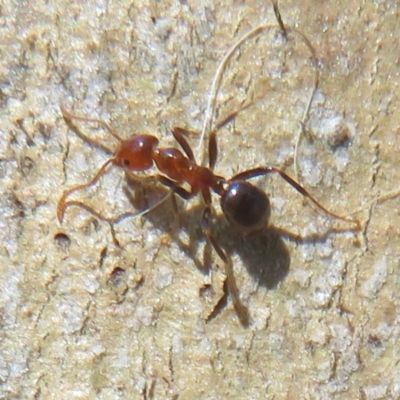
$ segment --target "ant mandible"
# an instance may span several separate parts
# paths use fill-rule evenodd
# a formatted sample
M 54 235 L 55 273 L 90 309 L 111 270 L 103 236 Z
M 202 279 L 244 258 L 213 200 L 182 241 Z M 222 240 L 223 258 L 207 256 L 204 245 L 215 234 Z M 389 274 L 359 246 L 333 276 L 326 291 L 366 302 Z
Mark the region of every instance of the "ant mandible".
M 216 126 L 209 135 L 208 144 L 208 166 L 199 165 L 196 161 L 191 147 L 183 135 L 188 131 L 177 127 L 172 129 L 173 136 L 183 151 L 175 147 L 159 148 L 159 140 L 155 136 L 147 134 L 137 134 L 128 139 L 123 139 L 114 132 L 108 124 L 103 121 L 74 115 L 61 106 L 61 111 L 65 119 L 98 123 L 107 130 L 119 143 L 112 158 L 106 161 L 89 183 L 79 185 L 65 191 L 58 203 L 57 212 L 58 221 L 62 224 L 66 208 L 74 205 L 81 206 L 100 218 L 106 219 L 80 201 L 67 201 L 68 197 L 77 191 L 88 188 L 96 183 L 112 165 L 122 168 L 128 174 L 146 171 L 156 167 L 159 173 L 154 178 L 161 184 L 171 189 L 172 195 L 176 194 L 187 201 L 200 193 L 205 204 L 201 219 L 202 230 L 216 252 L 223 262 L 229 290 L 232 296 L 233 305 L 241 322 L 245 327 L 250 322 L 247 308 L 241 303 L 237 286 L 234 277 L 231 259 L 218 243 L 211 230 L 212 204 L 212 192 L 218 196 L 223 213 L 230 225 L 242 236 L 252 235 L 266 228 L 271 214 L 270 202 L 266 193 L 248 181 L 253 178 L 276 173 L 297 191 L 325 213 L 331 217 L 355 224 L 357 230 L 360 226 L 358 220 L 337 215 L 324 207 L 300 184 L 280 169 L 273 166 L 262 166 L 244 171 L 228 179 L 214 173 L 216 162 L 218 157 L 217 134 L 218 129 L 232 120 L 239 112 L 233 113 Z M 267 28 L 261 25 L 241 38 L 229 51 L 221 64 L 221 71 L 232 52 L 247 38 Z M 275 2 L 273 2 L 275 14 L 282 32 L 286 35 L 288 30 L 284 26 Z M 150 211 L 164 201 L 167 195 L 153 207 L 136 214 L 128 213 L 123 215 L 140 215 Z M 305 40 L 307 46 L 311 46 L 306 38 L 300 33 L 291 29 Z M 243 109 L 247 108 L 252 104 L 248 104 Z M 219 78 L 217 73 L 215 83 Z

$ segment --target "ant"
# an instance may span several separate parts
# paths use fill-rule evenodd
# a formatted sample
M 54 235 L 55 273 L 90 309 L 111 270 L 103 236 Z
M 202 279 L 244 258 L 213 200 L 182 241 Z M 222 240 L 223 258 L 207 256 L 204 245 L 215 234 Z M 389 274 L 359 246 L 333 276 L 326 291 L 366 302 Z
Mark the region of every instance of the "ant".
M 230 115 L 211 132 L 208 144 L 208 167 L 197 164 L 191 147 L 185 138 L 185 129 L 176 127 L 172 129 L 172 134 L 183 151 L 175 147 L 164 148 L 159 146 L 159 141 L 155 136 L 147 134 L 135 135 L 125 140 L 116 135 L 106 122 L 93 119 L 89 119 L 71 114 L 61 105 L 61 110 L 64 118 L 100 123 L 120 142 L 113 157 L 107 160 L 92 179 L 88 183 L 76 186 L 64 192 L 58 204 L 57 215 L 59 222 L 63 221 L 66 208 L 72 205 L 80 205 L 89 210 L 94 211 L 82 203 L 75 201 L 67 201 L 68 196 L 79 190 L 85 189 L 95 184 L 111 165 L 118 166 L 129 173 L 147 171 L 156 166 L 159 172 L 155 178 L 163 185 L 171 189 L 172 192 L 187 201 L 200 193 L 205 204 L 201 220 L 202 229 L 207 239 L 224 263 L 229 289 L 232 295 L 234 307 L 243 325 L 247 325 L 249 320 L 248 311 L 240 301 L 238 288 L 234 279 L 231 260 L 211 232 L 210 222 L 212 215 L 212 192 L 218 196 L 223 213 L 230 225 L 242 236 L 249 236 L 261 231 L 267 226 L 271 213 L 270 201 L 266 193 L 248 181 L 253 178 L 270 174 L 278 174 L 297 191 L 325 213 L 332 217 L 359 225 L 358 221 L 337 215 L 324 207 L 302 186 L 280 169 L 272 166 L 263 166 L 246 170 L 228 179 L 214 173 L 218 152 L 216 133 L 219 128 L 227 123 L 236 116 L 237 112 Z M 187 184 L 191 190 L 186 189 L 182 184 Z
M 205 236 L 223 262 L 229 290 L 231 294 L 234 308 L 242 324 L 247 327 L 249 320 L 248 310 L 240 301 L 239 292 L 234 278 L 232 262 L 226 251 L 220 245 L 211 230 L 212 208 L 212 193 L 218 196 L 222 211 L 229 224 L 241 235 L 245 237 L 259 232 L 266 228 L 271 214 L 271 207 L 268 194 L 248 181 L 254 178 L 276 173 L 298 192 L 326 214 L 334 218 L 355 224 L 359 230 L 359 221 L 338 215 L 330 211 L 321 204 L 302 186 L 282 170 L 273 166 L 262 166 L 246 170 L 228 178 L 218 175 L 214 172 L 218 156 L 217 130 L 235 118 L 239 111 L 233 113 L 219 123 L 209 135 L 208 144 L 208 166 L 203 166 L 197 163 L 192 149 L 185 137 L 190 132 L 183 128 L 175 127 L 170 131 L 180 148 L 174 147 L 160 147 L 158 138 L 149 134 L 137 134 L 128 139 L 123 139 L 114 132 L 106 122 L 74 115 L 61 106 L 61 111 L 65 120 L 78 120 L 101 124 L 119 143 L 112 157 L 107 160 L 90 181 L 66 190 L 59 201 L 57 211 L 58 221 L 62 223 L 67 207 L 74 205 L 81 206 L 100 218 L 106 219 L 85 204 L 78 201 L 67 201 L 70 195 L 93 185 L 105 174 L 109 167 L 116 166 L 123 169 L 128 175 L 157 168 L 158 172 L 153 178 L 171 191 L 155 205 L 137 214 L 127 213 L 134 216 L 141 215 L 154 209 L 170 195 L 177 195 L 187 201 L 200 194 L 205 204 L 201 219 L 201 226 Z M 278 12 L 277 16 L 280 28 L 286 30 Z M 262 26 L 252 32 L 258 33 L 267 26 Z M 249 108 L 251 103 L 241 109 Z M 243 38 L 236 43 L 243 43 Z

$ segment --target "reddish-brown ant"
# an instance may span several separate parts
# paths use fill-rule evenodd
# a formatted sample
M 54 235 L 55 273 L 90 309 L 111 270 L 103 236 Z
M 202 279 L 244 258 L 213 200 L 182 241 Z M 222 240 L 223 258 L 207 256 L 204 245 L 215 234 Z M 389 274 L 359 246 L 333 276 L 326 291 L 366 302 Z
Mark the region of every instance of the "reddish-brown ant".
M 92 180 L 85 184 L 76 186 L 64 192 L 58 204 L 57 214 L 58 220 L 62 222 L 67 206 L 84 204 L 74 201 L 67 201 L 68 196 L 77 191 L 94 185 L 112 164 L 121 167 L 128 172 L 141 172 L 156 167 L 160 173 L 156 176 L 157 180 L 183 199 L 188 200 L 200 193 L 205 203 L 201 224 L 204 233 L 225 265 L 225 270 L 235 309 L 241 321 L 244 325 L 248 324 L 248 313 L 246 308 L 241 304 L 236 284 L 233 275 L 231 260 L 218 243 L 211 232 L 210 222 L 212 211 L 212 192 L 219 196 L 221 208 L 228 221 L 241 235 L 245 236 L 259 232 L 267 226 L 271 212 L 269 198 L 262 190 L 248 182 L 249 179 L 273 173 L 279 175 L 295 189 L 328 215 L 358 225 L 358 221 L 343 217 L 329 211 L 310 195 L 307 190 L 280 169 L 270 166 L 264 166 L 247 170 L 227 179 L 214 173 L 218 152 L 216 136 L 217 129 L 212 131 L 209 138 L 208 148 L 209 156 L 208 167 L 197 165 L 192 149 L 183 135 L 183 128 L 172 128 L 172 134 L 184 152 L 174 147 L 163 148 L 158 146 L 159 142 L 155 136 L 146 134 L 136 135 L 126 140 L 120 139 L 105 122 L 73 115 L 61 107 L 61 111 L 66 119 L 74 119 L 100 123 L 120 142 L 113 157 L 108 160 L 99 170 Z M 222 122 L 217 128 L 232 119 L 238 113 L 234 113 Z M 184 189 L 183 184 L 189 185 L 190 190 Z M 85 206 L 87 210 L 92 211 L 89 207 Z
M 341 220 L 353 223 L 359 228 L 359 221 L 340 216 L 328 210 L 323 206 L 302 186 L 283 171 L 273 166 L 263 166 L 247 170 L 227 179 L 214 173 L 218 152 L 216 134 L 218 129 L 236 116 L 237 112 L 232 114 L 218 125 L 209 135 L 208 144 L 208 167 L 199 165 L 196 161 L 191 147 L 184 136 L 185 130 L 181 128 L 172 128 L 172 134 L 183 151 L 174 147 L 163 148 L 159 146 L 159 140 L 153 135 L 143 134 L 137 135 L 125 140 L 120 137 L 103 121 L 72 115 L 61 105 L 61 110 L 64 118 L 98 123 L 109 131 L 119 142 L 113 157 L 108 160 L 88 183 L 76 186 L 64 192 L 58 204 L 57 213 L 58 221 L 62 222 L 66 208 L 72 205 L 80 205 L 102 219 L 97 212 L 79 201 L 67 201 L 68 197 L 75 192 L 89 187 L 95 184 L 111 165 L 120 167 L 129 174 L 148 170 L 157 167 L 159 173 L 154 177 L 158 182 L 171 189 L 172 194 L 176 194 L 187 201 L 198 194 L 202 195 L 205 205 L 201 220 L 201 226 L 206 237 L 224 263 L 228 286 L 232 296 L 234 307 L 243 325 L 247 325 L 249 321 L 248 311 L 241 303 L 234 277 L 231 259 L 218 243 L 211 231 L 212 201 L 212 193 L 216 194 L 219 198 L 222 211 L 227 220 L 239 234 L 246 236 L 259 232 L 267 226 L 271 212 L 269 197 L 259 188 L 247 181 L 253 178 L 273 174 L 277 174 L 281 177 L 303 196 L 309 200 L 326 214 Z M 237 42 L 239 44 L 252 35 L 267 28 L 261 25 Z M 278 11 L 275 10 L 280 28 L 287 34 Z M 237 46 L 228 51 L 229 56 Z

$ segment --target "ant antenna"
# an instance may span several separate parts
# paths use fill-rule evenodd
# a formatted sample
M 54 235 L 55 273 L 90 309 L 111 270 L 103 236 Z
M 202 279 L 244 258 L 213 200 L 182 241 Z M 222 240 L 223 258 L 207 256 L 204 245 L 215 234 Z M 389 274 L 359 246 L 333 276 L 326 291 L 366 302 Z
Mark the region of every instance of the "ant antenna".
M 120 142 L 124 141 L 123 140 L 105 121 L 98 119 L 87 118 L 83 116 L 79 116 L 71 113 L 67 110 L 63 104 L 61 104 L 60 107 L 63 117 L 69 120 L 77 120 L 85 122 L 93 123 L 97 123 L 98 124 L 108 131 L 112 136 Z

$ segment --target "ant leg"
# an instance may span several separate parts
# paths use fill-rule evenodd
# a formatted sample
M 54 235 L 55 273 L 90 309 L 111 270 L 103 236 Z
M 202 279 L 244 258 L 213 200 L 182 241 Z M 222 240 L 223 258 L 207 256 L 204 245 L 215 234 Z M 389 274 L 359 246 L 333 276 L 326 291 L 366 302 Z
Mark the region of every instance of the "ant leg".
M 306 198 L 310 200 L 313 204 L 323 211 L 328 215 L 334 218 L 355 224 L 355 230 L 361 230 L 360 222 L 356 219 L 352 219 L 347 217 L 341 216 L 330 211 L 317 201 L 306 189 L 284 172 L 280 169 L 273 167 L 269 166 L 267 167 L 261 167 L 248 170 L 238 174 L 229 180 L 229 182 L 236 181 L 247 180 L 255 177 L 267 175 L 271 173 L 277 173 L 288 183 L 302 195 Z
M 116 224 L 127 218 L 134 218 L 142 216 L 150 212 L 162 204 L 173 192 L 169 192 L 164 196 L 156 203 L 150 207 L 146 207 L 141 210 L 137 212 L 126 212 L 115 217 L 111 218 L 105 217 L 91 207 L 84 203 L 80 201 L 74 201 L 76 200 L 69 201 L 64 203 L 64 210 L 71 206 L 77 206 L 82 208 L 93 215 L 97 218 L 109 224 L 113 241 L 115 245 L 119 246 L 119 242 L 116 237 L 114 226 Z
M 189 191 L 180 186 L 174 181 L 162 175 L 158 175 L 158 181 L 165 186 L 171 188 L 172 192 L 172 193 L 176 194 L 185 200 L 189 200 L 194 197 L 197 193 L 197 191 Z
M 179 214 L 178 207 L 175 194 L 171 190 L 171 202 L 174 216 L 175 222 L 175 227 L 174 232 L 175 234 L 177 230 L 181 225 L 180 215 Z
M 237 285 L 234 277 L 232 261 L 230 257 L 221 247 L 217 242 L 213 236 L 211 232 L 210 226 L 211 212 L 211 206 L 207 205 L 203 213 L 202 220 L 202 229 L 207 239 L 211 244 L 218 255 L 224 264 L 229 290 L 231 294 L 234 308 L 243 326 L 249 326 L 249 314 L 247 309 L 241 302 Z
M 58 203 L 57 210 L 57 217 L 60 223 L 62 223 L 64 216 L 66 207 L 68 206 L 68 203 L 66 200 L 71 194 L 79 190 L 82 190 L 88 188 L 93 185 L 99 180 L 101 176 L 105 174 L 107 168 L 115 162 L 115 158 L 111 158 L 100 168 L 92 180 L 87 183 L 76 186 L 64 192 Z
M 178 211 L 178 207 L 176 201 L 175 193 L 171 187 L 172 183 L 168 182 L 168 184 L 162 180 L 160 175 L 152 175 L 148 176 L 140 177 L 134 174 L 130 171 L 126 169 L 126 176 L 129 184 L 135 183 L 136 184 L 140 183 L 146 185 L 154 184 L 155 182 L 160 183 L 164 183 L 164 185 L 170 189 L 161 199 L 152 206 L 143 208 L 139 213 L 139 215 L 145 214 L 153 210 L 163 203 L 169 197 L 171 197 L 171 203 L 174 215 L 175 223 L 177 229 L 180 225 L 180 220 Z M 126 188 L 125 193 L 129 200 L 132 205 L 134 205 L 135 201 L 131 193 L 131 188 Z
M 152 175 L 148 176 L 140 177 L 134 174 L 131 171 L 127 170 L 125 171 L 128 185 L 140 183 L 142 188 L 147 185 L 154 184 L 155 182 L 165 184 L 163 185 L 170 189 L 155 205 L 148 208 L 147 212 L 145 207 L 140 213 L 140 215 L 144 214 L 154 209 L 164 202 L 168 197 L 171 197 L 171 203 L 173 210 L 176 228 L 180 226 L 180 221 L 176 199 L 174 195 L 175 193 L 173 189 L 176 185 L 173 184 L 173 181 L 169 181 L 169 179 L 167 183 L 167 178 L 162 177 L 162 179 L 160 175 Z M 131 193 L 131 188 L 127 188 L 125 193 L 132 205 L 134 205 L 135 201 Z
M 141 176 L 137 174 L 126 168 L 122 168 L 125 173 L 126 180 L 129 185 L 136 184 L 151 185 L 160 181 L 159 176 L 160 175 L 149 175 Z
M 214 168 L 216 163 L 218 152 L 216 140 L 216 135 L 217 131 L 230 122 L 241 112 L 250 107 L 253 103 L 252 101 L 237 111 L 230 114 L 220 122 L 216 126 L 210 134 L 209 145 L 209 167 L 212 171 Z M 193 132 L 187 130 L 187 129 L 179 127 L 174 127 L 172 130 L 172 134 L 184 151 L 187 156 L 190 160 L 195 161 L 193 151 L 184 136 L 184 135 L 193 134 Z
M 186 129 L 178 127 L 174 127 L 172 130 L 172 134 L 187 156 L 191 161 L 195 161 L 194 155 L 192 150 L 189 144 L 183 135 L 187 132 Z
M 211 132 L 209 136 L 208 150 L 209 158 L 209 168 L 213 171 L 215 167 L 218 155 L 218 149 L 216 135 L 219 129 L 220 129 L 227 124 L 234 120 L 238 114 L 253 105 L 253 102 L 250 102 L 238 110 L 230 114 L 220 122 L 216 126 Z
M 63 211 L 64 213 L 67 207 L 74 206 L 80 207 L 82 208 L 93 215 L 97 218 L 108 223 L 109 224 L 112 237 L 113 241 L 116 246 L 119 246 L 119 243 L 116 237 L 115 231 L 113 226 L 115 222 L 113 219 L 110 219 L 103 216 L 92 208 L 84 203 L 80 201 L 76 201 L 72 200 L 74 201 L 69 201 L 64 203 L 63 206 Z
M 60 109 L 64 118 L 70 120 L 77 120 L 85 122 L 96 123 L 98 124 L 104 128 L 115 138 L 120 142 L 124 141 L 123 140 L 119 135 L 115 133 L 111 127 L 104 121 L 97 119 L 87 118 L 87 117 L 75 115 L 66 110 L 66 109 L 63 104 L 60 104 Z
M 232 262 L 230 258 L 220 246 L 212 235 L 210 227 L 211 209 L 211 197 L 210 192 L 204 191 L 206 192 L 201 192 L 206 203 L 206 207 L 203 213 L 201 223 L 203 232 L 223 262 L 230 292 L 232 296 L 234 308 L 243 326 L 247 326 L 249 323 L 249 316 L 248 311 L 245 306 L 241 303 L 237 286 L 234 278 Z M 179 186 L 173 181 L 163 176 L 159 176 L 159 181 L 166 186 L 171 188 L 174 193 L 187 200 L 193 197 L 198 192 L 190 192 Z

